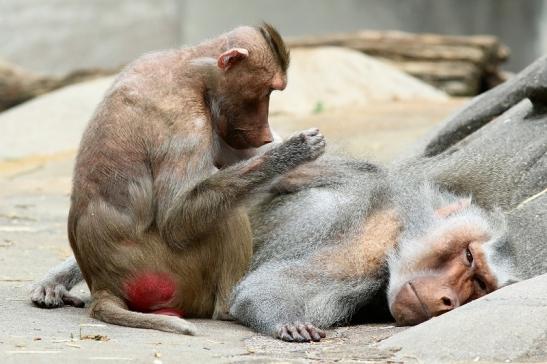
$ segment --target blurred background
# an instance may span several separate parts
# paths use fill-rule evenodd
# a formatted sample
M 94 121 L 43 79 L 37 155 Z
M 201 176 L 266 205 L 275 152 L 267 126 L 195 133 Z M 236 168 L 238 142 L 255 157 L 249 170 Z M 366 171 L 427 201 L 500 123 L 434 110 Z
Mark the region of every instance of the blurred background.
M 270 110 L 274 127 L 283 135 L 311 126 L 320 126 L 331 143 L 354 155 L 389 160 L 472 97 L 499 84 L 547 51 L 547 0 L 230 0 L 0 0 L 0 112 L 0 159 L 75 151 L 81 134 L 95 107 L 121 67 L 142 54 L 156 50 L 194 44 L 240 25 L 270 22 L 278 28 L 291 48 L 292 59 L 287 90 L 273 94 Z
M 511 49 L 511 55 L 505 66 L 508 70 L 518 71 L 547 50 L 547 2 L 543 0 L 303 0 L 208 0 L 0 0 L 0 57 L 34 71 L 60 74 L 71 70 L 94 67 L 113 67 L 121 65 L 147 51 L 194 43 L 241 24 L 256 24 L 264 20 L 276 25 L 284 36 L 289 36 L 353 31 L 362 29 L 383 30 L 398 30 L 421 33 L 425 32 L 456 35 L 493 34 Z

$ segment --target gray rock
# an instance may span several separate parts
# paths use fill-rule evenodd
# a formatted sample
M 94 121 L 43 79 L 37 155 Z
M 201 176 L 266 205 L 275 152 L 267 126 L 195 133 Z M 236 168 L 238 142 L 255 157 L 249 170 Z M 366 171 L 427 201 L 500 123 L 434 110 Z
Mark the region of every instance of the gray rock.
M 380 349 L 402 348 L 397 354 L 398 359 L 410 362 L 444 362 L 484 360 L 489 361 L 540 361 L 547 360 L 547 292 L 547 274 L 506 287 L 453 311 L 396 334 L 380 343 Z
M 289 81 L 286 89 L 282 92 L 274 92 L 271 97 L 270 114 L 277 114 L 282 113 L 294 115 L 307 115 L 320 112 L 351 107 L 365 107 L 373 103 L 392 101 L 418 101 L 443 102 L 449 99 L 445 93 L 407 74 L 388 63 L 354 50 L 340 47 L 318 47 L 316 48 L 297 48 L 291 49 L 291 64 L 288 71 L 288 77 Z
M 472 100 L 467 106 L 443 123 L 439 131 L 416 148 L 417 152 L 408 160 L 401 162 L 401 169 L 413 174 L 421 170 L 446 188 L 461 194 L 471 194 L 480 205 L 487 208 L 499 208 L 507 215 L 509 239 L 514 248 L 516 259 L 522 278 L 527 278 L 547 272 L 547 247 L 545 238 L 547 231 L 547 205 L 546 201 L 547 185 L 547 56 L 539 59 L 511 80 Z
M 545 191 L 538 197 L 533 196 L 531 200 L 526 201 L 507 214 L 508 220 L 508 226 L 512 245 L 515 252 L 515 265 L 517 269 L 517 274 L 522 278 L 529 278 L 538 274 L 538 272 L 547 272 L 547 243 L 546 239 L 547 231 L 547 195 Z
M 2 132 L 0 134 L 0 159 L 14 159 L 32 155 L 44 155 L 57 153 L 77 148 L 82 133 L 97 105 L 102 99 L 104 93 L 112 82 L 112 78 L 108 77 L 69 86 L 37 98 L 13 108 L 0 114 L 0 123 Z

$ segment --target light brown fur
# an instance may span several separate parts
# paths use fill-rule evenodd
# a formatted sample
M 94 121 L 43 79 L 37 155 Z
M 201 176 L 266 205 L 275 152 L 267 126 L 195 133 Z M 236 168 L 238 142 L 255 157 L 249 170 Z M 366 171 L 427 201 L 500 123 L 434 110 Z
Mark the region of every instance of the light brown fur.
M 395 210 L 391 209 L 387 209 L 374 212 L 363 220 L 363 224 L 359 233 L 352 239 L 343 245 L 323 251 L 316 258 L 318 263 L 324 266 L 326 273 L 338 279 L 348 279 L 374 275 L 386 261 L 387 253 L 394 247 L 401 232 L 402 226 L 401 222 Z
M 470 243 L 475 243 L 479 246 L 486 242 L 490 237 L 482 230 L 476 226 L 472 225 L 466 226 L 458 226 L 454 228 L 445 229 L 429 237 L 425 244 L 430 247 L 430 250 L 424 251 L 417 264 L 408 268 L 414 271 L 418 271 L 426 269 L 431 269 L 435 267 L 440 266 L 449 260 L 461 254 Z

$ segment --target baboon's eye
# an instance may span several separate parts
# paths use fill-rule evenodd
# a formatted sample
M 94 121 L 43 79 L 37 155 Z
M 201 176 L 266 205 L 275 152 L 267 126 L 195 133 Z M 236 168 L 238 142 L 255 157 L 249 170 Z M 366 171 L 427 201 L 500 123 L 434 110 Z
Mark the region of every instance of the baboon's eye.
M 470 265 L 471 263 L 472 265 L 473 260 L 474 260 L 473 256 L 469 248 L 466 248 L 466 257 Z

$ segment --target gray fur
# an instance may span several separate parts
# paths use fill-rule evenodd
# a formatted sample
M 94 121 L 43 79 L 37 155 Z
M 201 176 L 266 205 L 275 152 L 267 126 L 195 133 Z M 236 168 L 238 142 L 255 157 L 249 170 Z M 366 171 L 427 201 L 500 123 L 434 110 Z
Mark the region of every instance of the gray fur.
M 365 277 L 347 282 L 341 282 L 324 273 L 312 261 L 315 253 L 325 246 L 345 243 L 339 232 L 345 231 L 345 236 L 352 236 L 359 227 L 358 222 L 373 208 L 373 204 L 382 200 L 387 191 L 380 181 L 387 175 L 379 169 L 370 170 L 370 163 L 349 160 L 341 166 L 338 161 L 330 163 L 323 159 L 320 163 L 323 172 L 327 166 L 332 167 L 333 179 L 323 178 L 323 183 L 314 182 L 313 188 L 303 189 L 291 194 L 276 194 L 255 208 L 251 215 L 255 249 L 251 271 L 243 281 L 235 288 L 230 313 L 243 323 L 265 333 L 275 335 L 282 325 L 290 323 L 309 322 L 320 327 L 326 327 L 346 321 L 360 304 L 364 303 L 360 297 L 373 295 L 385 282 L 383 273 L 377 277 Z
M 448 226 L 454 221 L 473 221 L 492 236 L 493 244 L 505 244 L 503 223 L 498 224 L 495 217 L 473 204 L 448 219 L 441 221 L 435 214 L 436 209 L 458 200 L 456 195 L 440 190 L 424 176 L 416 175 L 411 178 L 394 170 L 385 170 L 365 162 L 324 158 L 314 163 L 323 173 L 322 182 L 314 181 L 288 193 L 278 193 L 274 187 L 271 196 L 255 208 L 251 216 L 255 250 L 250 272 L 234 289 L 230 313 L 243 323 L 261 332 L 279 337 L 280 328 L 287 324 L 306 322 L 321 328 L 347 323 L 358 310 L 369 303 L 386 296 L 386 285 L 401 284 L 396 266 L 411 264 L 430 248 L 419 239 L 444 224 Z M 316 264 L 317 256 L 332 248 L 333 253 L 355 237 L 366 218 L 374 212 L 392 207 L 397 213 L 404 228 L 393 252 L 386 251 L 382 264 L 366 275 L 355 277 L 340 277 Z M 498 268 L 491 266 L 496 273 Z

